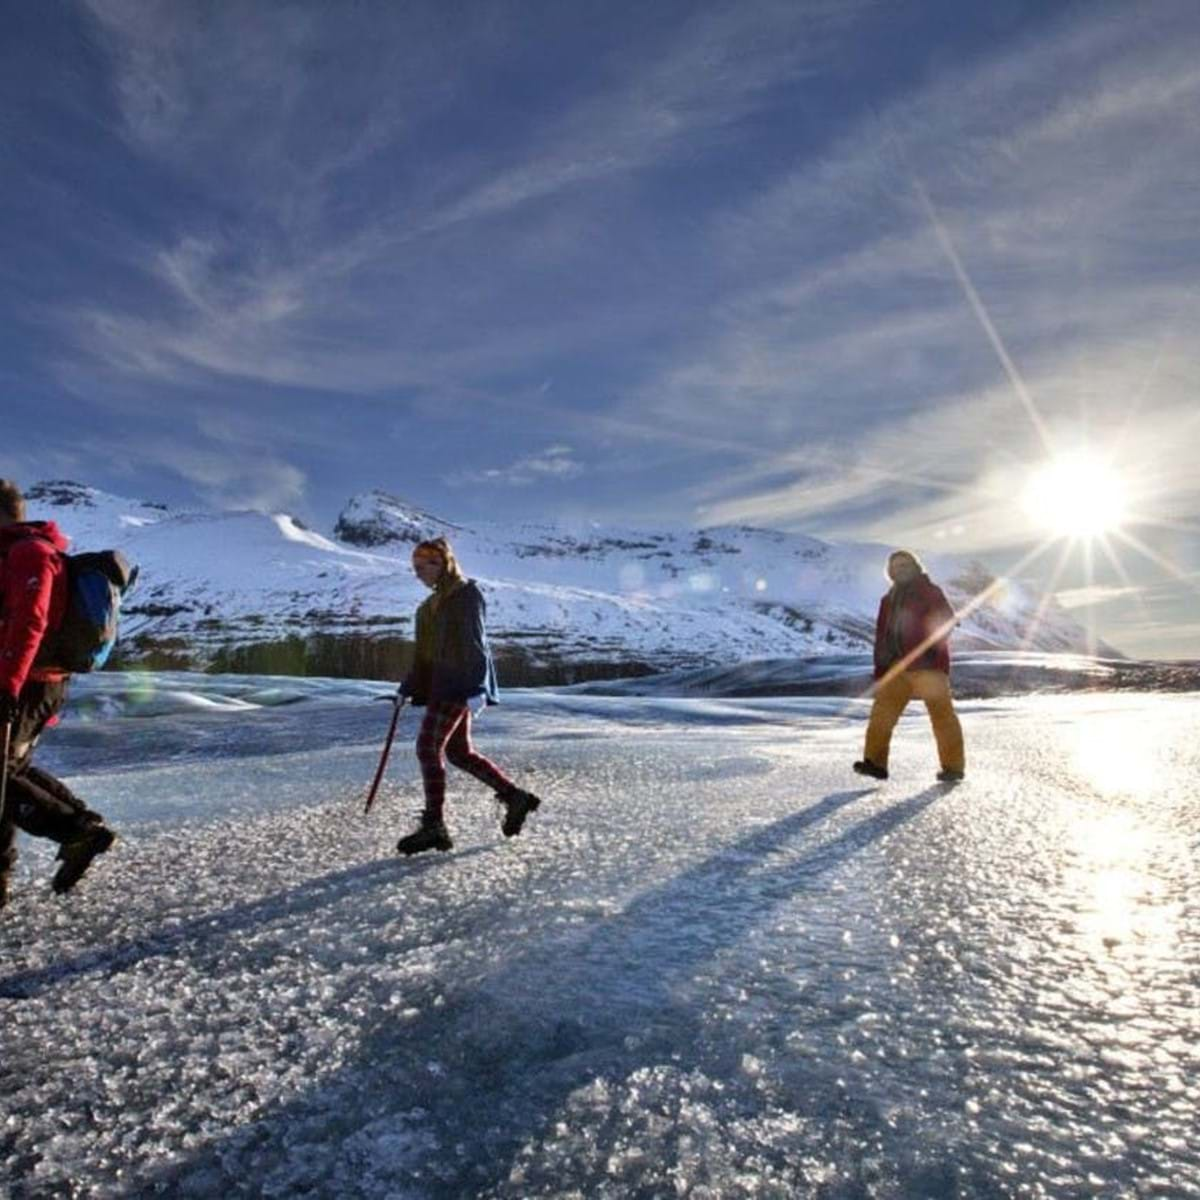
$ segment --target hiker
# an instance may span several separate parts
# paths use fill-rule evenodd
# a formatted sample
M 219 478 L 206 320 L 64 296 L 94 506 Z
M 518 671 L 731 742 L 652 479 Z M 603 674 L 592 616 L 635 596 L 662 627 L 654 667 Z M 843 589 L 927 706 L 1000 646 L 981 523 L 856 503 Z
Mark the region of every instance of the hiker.
M 875 696 L 868 725 L 863 759 L 852 764 L 856 773 L 887 780 L 890 741 L 896 722 L 911 698 L 924 700 L 933 726 L 941 768 L 936 779 L 950 784 L 963 780 L 965 765 L 962 729 L 953 706 L 949 681 L 950 661 L 948 638 L 957 619 L 943 592 L 930 580 L 916 554 L 900 549 L 889 556 L 886 573 L 892 587 L 881 599 L 877 620 L 874 654 Z
M 101 818 L 59 780 L 32 764 L 33 751 L 44 728 L 55 725 L 67 695 L 69 675 L 62 670 L 34 665 L 44 637 L 58 629 L 67 607 L 67 578 L 63 555 L 69 543 L 53 521 L 26 521 L 24 497 L 14 482 L 0 479 L 0 734 L 4 747 L 3 810 L 0 814 L 0 909 L 9 899 L 11 873 L 17 857 L 15 842 L 18 829 L 59 843 L 59 866 L 51 884 L 55 893 L 70 892 L 96 857 L 110 848 L 116 837 Z
M 421 541 L 411 554 L 414 573 L 433 593 L 418 607 L 415 625 L 416 655 L 411 669 L 398 689 L 395 702 L 427 707 L 415 745 L 423 779 L 425 802 L 416 831 L 397 842 L 397 850 L 406 856 L 432 849 L 447 851 L 454 846 L 443 816 L 447 760 L 492 788 L 505 809 L 502 825 L 504 837 L 519 835 L 528 814 L 540 807 L 539 797 L 516 786 L 496 765 L 471 747 L 471 701 L 497 704 L 496 676 L 485 633 L 485 601 L 475 582 L 464 577 L 446 538 Z

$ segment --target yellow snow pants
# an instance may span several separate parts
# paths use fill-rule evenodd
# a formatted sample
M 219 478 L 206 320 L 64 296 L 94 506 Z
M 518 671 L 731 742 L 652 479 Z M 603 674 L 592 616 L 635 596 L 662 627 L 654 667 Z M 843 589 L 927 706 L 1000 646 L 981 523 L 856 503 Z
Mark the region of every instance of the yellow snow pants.
M 962 729 L 953 706 L 948 675 L 940 671 L 924 669 L 899 672 L 878 684 L 866 734 L 865 757 L 880 767 L 887 767 L 891 738 L 895 725 L 911 698 L 923 700 L 930 715 L 942 769 L 961 771 L 965 770 L 965 756 Z

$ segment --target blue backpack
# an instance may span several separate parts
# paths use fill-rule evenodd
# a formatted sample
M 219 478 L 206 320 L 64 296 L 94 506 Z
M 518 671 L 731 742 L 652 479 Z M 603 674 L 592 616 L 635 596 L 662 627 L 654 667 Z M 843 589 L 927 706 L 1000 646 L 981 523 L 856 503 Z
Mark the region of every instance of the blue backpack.
M 34 662 L 35 667 L 63 670 L 70 673 L 95 671 L 103 667 L 116 643 L 122 597 L 134 586 L 139 567 L 130 564 L 121 551 L 107 550 L 62 556 L 66 567 L 68 596 L 66 608 L 59 628 L 44 637 Z

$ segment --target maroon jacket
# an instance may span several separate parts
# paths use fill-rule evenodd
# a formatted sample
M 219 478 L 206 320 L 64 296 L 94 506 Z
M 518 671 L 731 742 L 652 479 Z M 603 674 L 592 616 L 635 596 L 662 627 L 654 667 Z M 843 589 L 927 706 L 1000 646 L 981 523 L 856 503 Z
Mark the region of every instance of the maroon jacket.
M 62 553 L 69 544 L 53 521 L 11 523 L 0 527 L 0 690 L 16 697 L 28 679 L 55 679 L 63 677 L 62 671 L 32 671 L 32 664 L 45 633 L 59 628 L 67 605 L 67 577 Z
M 941 636 L 911 662 L 907 664 L 906 669 L 929 669 L 950 673 L 949 636 L 956 617 L 943 592 L 924 573 L 910 584 L 900 590 L 900 606 L 893 620 L 894 588 L 882 597 L 878 613 L 874 651 L 874 677 L 879 680 L 896 661 L 913 651 L 938 630 L 945 627 Z

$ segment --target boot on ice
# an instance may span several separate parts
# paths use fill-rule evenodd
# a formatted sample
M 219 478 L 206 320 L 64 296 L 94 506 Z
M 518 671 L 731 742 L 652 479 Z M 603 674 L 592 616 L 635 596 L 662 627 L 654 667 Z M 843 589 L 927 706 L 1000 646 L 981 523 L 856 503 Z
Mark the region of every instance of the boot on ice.
M 537 810 L 541 802 L 539 797 L 528 791 L 515 787 L 505 793 L 497 792 L 497 797 L 505 809 L 502 825 L 502 834 L 509 839 L 520 834 L 529 813 Z
M 395 847 L 399 853 L 407 856 L 431 850 L 448 851 L 453 848 L 453 841 L 442 819 L 424 811 L 420 815 L 418 828 L 412 833 L 400 839 Z
M 116 840 L 116 834 L 98 819 L 88 821 L 88 826 L 80 836 L 62 845 L 57 856 L 61 863 L 52 881 L 52 889 L 57 894 L 65 894 L 73 888 L 87 871 L 97 856 L 108 851 Z
M 885 781 L 890 776 L 887 768 L 878 765 L 869 759 L 864 759 L 853 762 L 853 770 L 858 774 Z

